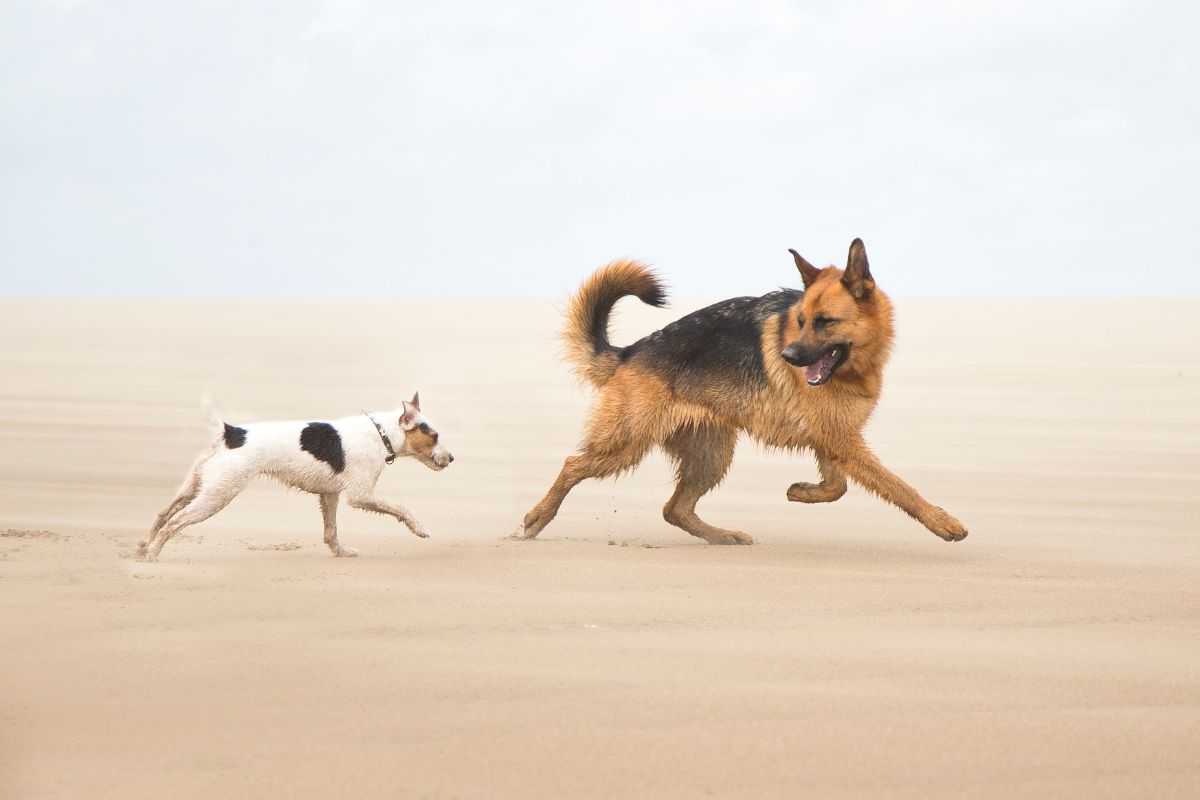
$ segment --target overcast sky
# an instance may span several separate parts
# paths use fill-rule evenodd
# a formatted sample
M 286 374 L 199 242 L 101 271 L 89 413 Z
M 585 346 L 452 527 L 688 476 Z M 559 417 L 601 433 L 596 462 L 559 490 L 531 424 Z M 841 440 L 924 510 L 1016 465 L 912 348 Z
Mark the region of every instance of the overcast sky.
M 202 296 L 563 296 L 596 266 L 617 257 L 640 257 L 659 267 L 677 295 L 756 294 L 798 281 L 786 249 L 793 246 L 815 263 L 843 262 L 851 238 L 863 236 L 880 286 L 903 295 L 1197 295 L 1200 267 L 1192 247 L 1200 203 L 1200 4 L 1181 2 L 606 2 L 161 2 L 157 0 L 3 0 L 0 4 L 0 270 L 3 295 Z

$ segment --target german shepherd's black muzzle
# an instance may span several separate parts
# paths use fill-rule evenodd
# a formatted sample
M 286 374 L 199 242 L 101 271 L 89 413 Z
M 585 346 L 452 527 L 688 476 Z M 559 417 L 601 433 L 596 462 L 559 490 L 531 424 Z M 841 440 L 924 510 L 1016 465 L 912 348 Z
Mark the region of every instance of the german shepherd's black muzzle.
M 832 376 L 834 372 L 847 358 L 850 348 L 849 343 L 827 344 L 818 348 L 806 347 L 797 342 L 791 342 L 780 354 L 783 359 L 792 366 L 805 368 L 805 378 L 809 385 L 818 386 L 827 382 Z

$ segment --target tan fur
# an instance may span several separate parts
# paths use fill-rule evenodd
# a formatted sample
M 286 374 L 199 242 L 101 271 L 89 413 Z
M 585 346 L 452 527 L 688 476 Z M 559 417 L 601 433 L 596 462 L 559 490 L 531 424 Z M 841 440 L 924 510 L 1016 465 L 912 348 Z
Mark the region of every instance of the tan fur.
M 438 434 L 432 431 L 427 433 L 415 427 L 404 432 L 405 441 L 404 452 L 426 459 L 432 458 L 433 452 L 438 443 Z
M 575 365 L 574 369 L 579 378 L 598 387 L 606 383 L 616 370 L 619 362 L 616 353 L 612 350 L 597 352 L 593 332 L 599 309 L 603 309 L 600 325 L 606 339 L 608 310 L 619 297 L 632 294 L 651 304 L 660 304 L 663 291 L 661 284 L 653 272 L 638 262 L 619 259 L 598 270 L 583 283 L 566 310 L 566 325 L 562 335 L 566 359 Z
M 787 499 L 798 502 L 831 502 L 845 494 L 847 477 L 913 516 L 938 536 L 953 542 L 966 536 L 966 528 L 943 510 L 926 502 L 913 488 L 882 466 L 860 435 L 882 392 L 882 375 L 893 341 L 892 307 L 886 295 L 874 285 L 860 240 L 851 246 L 847 270 L 813 268 L 795 254 L 807 290 L 794 306 L 764 323 L 759 343 L 766 380 L 761 388 L 734 383 L 721 391 L 693 390 L 687 397 L 673 389 L 651 364 L 632 359 L 622 364 L 618 351 L 606 345 L 597 352 L 589 327 L 595 319 L 595 303 L 615 303 L 614 295 L 645 292 L 655 277 L 634 262 L 615 262 L 597 272 L 584 285 L 568 310 L 567 340 L 569 354 L 581 376 L 601 389 L 584 429 L 578 456 L 569 457 L 547 495 L 525 517 L 517 538 L 534 538 L 553 518 L 566 495 L 582 479 L 612 476 L 635 467 L 652 447 L 660 445 L 677 464 L 678 487 L 662 512 L 667 521 L 714 544 L 750 544 L 753 540 L 744 533 L 711 527 L 695 516 L 696 501 L 725 477 L 739 430 L 767 446 L 791 450 L 812 449 L 822 477 L 820 484 L 796 483 L 787 489 Z M 791 365 L 780 354 L 788 345 L 819 348 L 849 342 L 849 355 L 823 386 L 809 386 L 802 369 Z M 812 323 L 801 328 L 798 319 L 816 320 L 819 316 L 837 321 L 822 332 Z

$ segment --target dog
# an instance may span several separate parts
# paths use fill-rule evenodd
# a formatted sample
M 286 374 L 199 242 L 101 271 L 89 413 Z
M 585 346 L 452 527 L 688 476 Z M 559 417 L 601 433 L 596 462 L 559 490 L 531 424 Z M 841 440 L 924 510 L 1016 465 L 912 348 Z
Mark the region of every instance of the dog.
M 749 535 L 708 525 L 695 513 L 698 500 L 722 481 L 730 465 L 740 430 L 768 447 L 814 452 L 821 477 L 820 483 L 793 483 L 786 493 L 790 502 L 827 503 L 844 496 L 848 478 L 909 514 L 942 539 L 955 542 L 967 536 L 967 527 L 888 470 L 870 450 L 861 433 L 882 392 L 882 376 L 893 342 L 893 309 L 887 296 L 875 285 L 862 240 L 852 241 L 845 269 L 815 267 L 791 249 L 804 291 L 784 289 L 758 297 L 737 297 L 696 311 L 626 347 L 615 347 L 608 340 L 608 319 L 615 302 L 629 294 L 656 308 L 665 305 L 664 288 L 655 274 L 637 262 L 615 261 L 595 272 L 582 286 L 568 307 L 564 336 L 567 357 L 580 378 L 600 390 L 583 433 L 578 455 L 568 457 L 546 496 L 526 515 L 513 538 L 533 539 L 552 521 L 569 491 L 584 479 L 613 476 L 634 468 L 654 445 L 662 448 L 676 464 L 677 487 L 662 511 L 666 521 L 711 544 L 753 544 Z
M 255 476 L 266 475 L 287 486 L 318 495 L 324 523 L 324 541 L 336 557 L 355 557 L 358 551 L 339 544 L 335 518 L 341 494 L 346 493 L 349 506 L 394 517 L 419 538 L 429 537 L 421 525 L 406 509 L 376 497 L 373 492 L 384 466 L 399 457 L 412 457 L 436 472 L 448 467 L 455 457 L 439 443 L 439 435 L 421 411 L 419 392 L 396 411 L 362 414 L 331 421 L 303 422 L 266 422 L 236 426 L 223 422 L 207 404 L 205 410 L 222 435 L 197 459 L 173 501 L 160 513 L 138 547 L 139 558 L 155 561 L 166 543 L 181 530 L 213 516 L 235 498 Z

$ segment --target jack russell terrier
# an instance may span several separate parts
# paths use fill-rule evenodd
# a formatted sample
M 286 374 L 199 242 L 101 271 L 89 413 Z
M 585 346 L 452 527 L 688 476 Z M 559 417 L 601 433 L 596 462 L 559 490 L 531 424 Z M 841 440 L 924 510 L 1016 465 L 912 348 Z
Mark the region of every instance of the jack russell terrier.
M 373 492 L 384 466 L 399 457 L 411 457 L 438 472 L 455 459 L 439 442 L 439 435 L 421 412 L 418 392 L 397 411 L 368 413 L 327 422 L 264 422 L 235 427 L 221 420 L 206 403 L 205 411 L 223 433 L 196 461 L 173 501 L 159 515 L 138 547 L 138 557 L 154 561 L 167 541 L 183 529 L 211 517 L 227 505 L 258 475 L 266 475 L 294 488 L 318 495 L 324 522 L 324 540 L 335 556 L 354 557 L 358 551 L 340 546 L 337 536 L 336 513 L 341 493 L 345 493 L 351 507 L 393 516 L 419 537 L 429 537 L 417 520 L 404 508 L 375 497 Z

